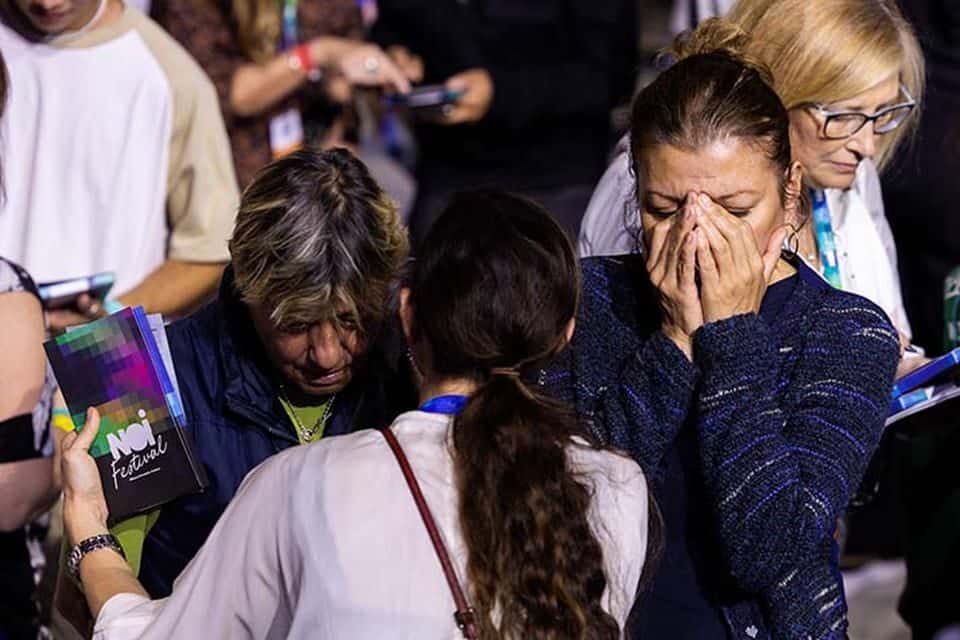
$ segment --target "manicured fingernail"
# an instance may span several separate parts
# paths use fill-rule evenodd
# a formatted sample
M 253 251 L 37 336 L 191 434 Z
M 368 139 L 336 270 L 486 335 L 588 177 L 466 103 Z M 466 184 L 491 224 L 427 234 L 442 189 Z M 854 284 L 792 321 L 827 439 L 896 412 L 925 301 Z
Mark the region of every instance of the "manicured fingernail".
M 699 203 L 704 207 L 709 207 L 710 205 L 710 197 L 705 194 L 700 194 L 699 198 L 698 199 Z

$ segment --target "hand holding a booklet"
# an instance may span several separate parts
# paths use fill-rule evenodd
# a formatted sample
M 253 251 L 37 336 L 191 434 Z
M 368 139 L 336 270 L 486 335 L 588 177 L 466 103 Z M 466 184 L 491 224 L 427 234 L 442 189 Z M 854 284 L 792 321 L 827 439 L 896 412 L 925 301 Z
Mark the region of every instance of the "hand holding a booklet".
M 107 527 L 108 509 L 98 466 L 90 451 L 100 427 L 100 415 L 94 407 L 87 410 L 85 427 L 67 435 L 61 445 L 61 467 L 64 495 L 63 509 L 64 525 L 67 541 L 71 548 L 72 571 L 76 571 L 74 577 L 83 582 L 83 596 L 89 609 L 90 620 L 96 619 L 105 603 L 116 594 L 125 593 L 148 596 L 128 564 L 116 540 Z M 102 544 L 101 540 L 109 538 L 113 543 Z
M 95 460 L 89 450 L 99 430 L 100 417 L 96 409 L 91 407 L 87 412 L 87 420 L 81 432 L 74 431 L 65 436 L 61 444 L 61 473 L 64 497 L 63 510 L 65 531 L 70 545 L 74 545 L 90 537 L 108 532 L 107 520 L 109 514 L 99 470 Z
M 74 423 L 78 425 L 87 419 L 88 407 L 96 407 L 99 429 L 88 448 L 97 466 L 109 509 L 110 524 L 146 512 L 183 495 L 202 490 L 207 484 L 205 474 L 193 451 L 192 441 L 186 429 L 186 420 L 162 321 L 159 316 L 146 316 L 140 307 L 124 309 L 108 317 L 76 328 L 45 343 L 47 354 Z
M 180 496 L 204 489 L 208 480 L 193 451 L 162 317 L 148 316 L 136 306 L 70 330 L 45 343 L 45 349 L 77 431 L 67 435 L 60 449 L 64 492 L 64 521 L 70 551 L 61 558 L 62 567 L 80 569 L 83 592 L 63 570 L 57 584 L 53 607 L 62 621 L 82 637 L 90 637 L 92 624 L 106 600 L 117 592 L 145 594 L 117 538 L 108 534 L 133 516 L 153 512 L 161 505 Z M 117 552 L 99 551 L 108 547 Z

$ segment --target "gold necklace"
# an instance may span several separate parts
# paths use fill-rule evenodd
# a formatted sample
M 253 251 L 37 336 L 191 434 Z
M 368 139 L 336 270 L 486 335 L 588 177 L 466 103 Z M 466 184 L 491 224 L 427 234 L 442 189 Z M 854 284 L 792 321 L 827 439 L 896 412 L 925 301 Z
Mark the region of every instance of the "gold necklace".
M 300 438 L 304 443 L 308 443 L 312 441 L 315 434 L 323 430 L 331 413 L 334 402 L 336 398 L 336 394 L 331 395 L 326 403 L 322 414 L 311 428 L 306 427 L 302 422 L 294 409 L 294 405 L 290 400 L 282 384 L 280 387 L 281 394 L 289 409 L 289 413 Z

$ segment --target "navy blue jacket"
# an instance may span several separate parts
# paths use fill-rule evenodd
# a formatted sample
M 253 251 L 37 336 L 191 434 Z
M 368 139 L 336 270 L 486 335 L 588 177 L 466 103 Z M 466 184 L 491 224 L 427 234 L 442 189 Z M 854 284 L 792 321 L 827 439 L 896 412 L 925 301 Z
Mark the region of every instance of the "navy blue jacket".
M 246 308 L 234 292 L 232 270 L 228 267 L 222 282 L 218 299 L 200 311 L 169 326 L 167 332 L 190 433 L 211 484 L 200 494 L 183 497 L 162 507 L 160 517 L 146 539 L 139 578 L 153 598 L 169 595 L 175 578 L 199 550 L 247 473 L 268 457 L 298 443 L 297 436 L 278 399 L 278 388 Z M 338 394 L 323 435 L 338 435 L 365 428 L 379 428 L 387 424 L 400 412 L 416 405 L 402 350 L 387 338 L 395 336 L 385 329 L 346 389 Z
M 768 638 L 837 639 L 846 634 L 846 609 L 831 532 L 861 477 L 882 430 L 898 355 L 898 337 L 883 312 L 863 298 L 834 289 L 803 264 L 797 264 L 799 277 L 779 309 L 735 317 L 703 326 L 694 337 L 694 363 L 659 331 L 659 307 L 638 257 L 591 258 L 583 261 L 583 297 L 573 344 L 542 380 L 558 396 L 573 403 L 603 441 L 629 452 L 644 468 L 661 503 L 671 498 L 662 491 L 680 476 L 688 518 L 680 521 L 681 531 L 668 532 L 664 561 L 651 595 L 642 601 L 641 619 L 657 616 L 650 609 L 670 600 L 669 588 L 681 581 L 706 603 L 721 636 L 749 640 Z M 673 601 L 669 625 L 643 637 L 697 638 L 716 637 L 690 625 L 681 602 Z

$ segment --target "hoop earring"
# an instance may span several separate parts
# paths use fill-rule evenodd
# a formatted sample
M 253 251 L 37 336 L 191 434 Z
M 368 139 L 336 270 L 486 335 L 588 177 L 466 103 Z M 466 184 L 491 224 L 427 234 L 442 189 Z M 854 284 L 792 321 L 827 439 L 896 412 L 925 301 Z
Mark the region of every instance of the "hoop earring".
M 790 234 L 785 238 L 783 250 L 792 258 L 796 257 L 799 251 L 800 240 L 799 235 L 800 228 L 792 223 L 787 223 L 787 225 L 790 229 Z

